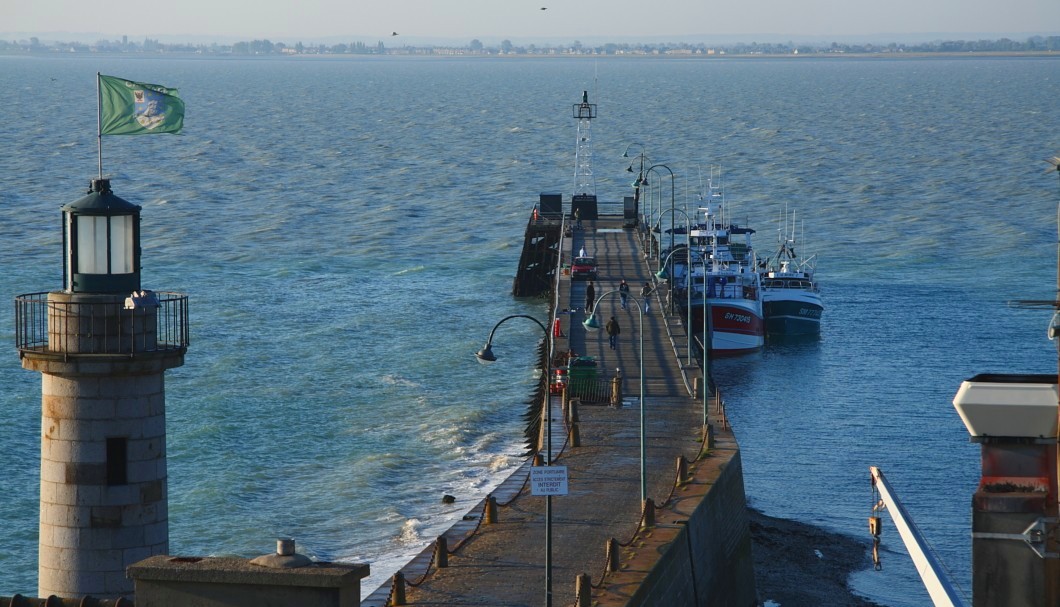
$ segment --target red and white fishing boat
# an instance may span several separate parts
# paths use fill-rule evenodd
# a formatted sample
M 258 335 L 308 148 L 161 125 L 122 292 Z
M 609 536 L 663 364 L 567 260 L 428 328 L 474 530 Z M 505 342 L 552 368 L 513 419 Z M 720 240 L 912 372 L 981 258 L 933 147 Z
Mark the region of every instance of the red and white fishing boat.
M 759 276 L 752 268 L 744 264 L 725 259 L 724 245 L 719 245 L 719 253 L 692 267 L 691 315 L 693 336 L 703 334 L 704 309 L 709 311 L 710 324 L 706 328 L 710 335 L 710 350 L 716 354 L 737 354 L 755 351 L 764 345 L 765 327 L 763 318 L 762 293 Z M 733 233 L 726 228 L 714 229 L 716 238 L 723 238 Z M 729 232 L 725 236 L 718 232 Z
M 712 189 L 706 199 L 706 206 L 701 209 L 705 216 L 705 222 L 693 227 L 688 235 L 691 293 L 683 300 L 679 297 L 675 300 L 691 307 L 692 335 L 704 335 L 704 309 L 709 311 L 710 350 L 717 355 L 738 354 L 756 351 L 764 345 L 765 337 L 761 281 L 751 240 L 754 230 L 732 222 L 724 215 L 722 195 Z

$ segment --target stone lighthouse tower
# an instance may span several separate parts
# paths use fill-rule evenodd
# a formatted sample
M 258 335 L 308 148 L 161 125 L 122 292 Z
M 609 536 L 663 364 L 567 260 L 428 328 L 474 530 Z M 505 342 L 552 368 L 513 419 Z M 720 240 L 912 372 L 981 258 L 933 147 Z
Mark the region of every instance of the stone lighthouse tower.
M 108 179 L 97 179 L 86 196 L 62 208 L 64 287 L 60 290 L 16 297 L 16 340 L 23 368 L 42 373 L 42 401 L 38 596 L 80 597 L 90 595 L 103 598 L 131 595 L 133 587 L 125 572 L 127 566 L 150 556 L 168 552 L 167 480 L 164 371 L 181 366 L 189 343 L 187 297 L 179 293 L 142 291 L 140 269 L 140 207 L 113 195 Z

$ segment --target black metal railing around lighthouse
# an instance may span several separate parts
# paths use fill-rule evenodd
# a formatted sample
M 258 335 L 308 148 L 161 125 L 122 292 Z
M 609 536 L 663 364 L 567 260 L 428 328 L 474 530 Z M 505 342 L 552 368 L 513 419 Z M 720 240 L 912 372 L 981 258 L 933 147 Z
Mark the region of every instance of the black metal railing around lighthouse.
M 116 298 L 110 301 L 61 301 L 46 292 L 17 295 L 15 301 L 16 347 L 22 353 L 77 355 L 129 355 L 138 353 L 185 351 L 189 344 L 188 295 L 174 292 L 152 291 L 143 293 L 137 298 Z

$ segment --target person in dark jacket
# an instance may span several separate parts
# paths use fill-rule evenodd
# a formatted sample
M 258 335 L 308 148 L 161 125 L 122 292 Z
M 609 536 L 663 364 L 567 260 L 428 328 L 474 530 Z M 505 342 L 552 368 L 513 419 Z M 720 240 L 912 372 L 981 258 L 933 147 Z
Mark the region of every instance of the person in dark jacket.
M 650 301 L 649 297 L 653 290 L 650 282 L 645 282 L 645 283 L 641 291 L 641 295 L 644 300 L 644 309 L 645 313 L 650 313 Z
M 616 318 L 612 316 L 605 326 L 606 331 L 609 337 L 609 341 L 610 349 L 614 350 L 616 348 L 618 337 L 620 333 L 620 327 Z
M 585 308 L 586 314 L 591 314 L 595 300 L 595 290 L 594 286 L 593 281 L 590 280 L 586 288 L 585 295 L 586 299 Z

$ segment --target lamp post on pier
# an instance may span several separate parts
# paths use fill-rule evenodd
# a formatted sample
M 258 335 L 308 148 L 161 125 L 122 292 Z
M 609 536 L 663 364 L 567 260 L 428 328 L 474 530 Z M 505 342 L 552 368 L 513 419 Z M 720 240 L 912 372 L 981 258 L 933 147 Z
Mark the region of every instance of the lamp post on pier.
M 639 388 L 640 408 L 639 412 L 640 454 L 640 496 L 642 508 L 646 500 L 646 430 L 644 376 L 644 342 L 643 319 L 644 310 L 641 301 L 630 294 L 627 298 L 636 302 L 639 315 Z M 619 289 L 612 289 L 601 294 L 594 304 L 587 319 L 582 323 L 586 328 L 592 330 L 598 330 L 601 326 L 595 316 L 595 312 L 604 297 L 612 294 L 619 293 Z
M 670 248 L 672 252 L 674 246 L 673 229 L 675 222 L 675 177 L 673 171 L 666 164 L 654 164 L 644 171 L 648 173 L 658 168 L 664 168 L 670 173 L 671 179 L 671 239 Z
M 547 352 L 546 372 L 544 378 L 544 395 L 545 400 L 543 408 L 546 431 L 546 453 L 545 466 L 552 466 L 552 418 L 550 385 L 552 373 L 552 360 L 554 343 L 551 339 L 549 331 L 544 324 L 533 316 L 518 314 L 508 316 L 498 321 L 489 334 L 486 344 L 475 355 L 477 360 L 483 364 L 489 364 L 495 362 L 497 358 L 492 351 L 492 343 L 494 335 L 499 327 L 505 322 L 514 318 L 523 318 L 531 320 L 541 328 L 549 345 Z M 548 494 L 546 498 L 545 525 L 546 529 L 545 548 L 545 576 L 546 580 L 545 601 L 546 607 L 552 607 L 552 495 Z
M 686 219 L 686 237 L 687 241 L 685 249 L 687 259 L 686 268 L 686 309 L 687 365 L 691 366 L 691 270 L 692 266 L 691 249 L 691 230 L 692 224 L 690 216 L 682 209 L 671 209 L 672 213 L 680 212 Z M 671 250 L 665 260 L 661 262 L 655 275 L 658 279 L 670 282 L 670 299 L 671 313 L 673 306 L 673 286 L 669 274 L 666 269 L 667 263 L 677 250 L 671 246 Z M 671 240 L 672 240 L 675 228 L 671 226 Z
M 644 175 L 644 166 L 645 160 L 650 161 L 643 152 L 644 145 L 638 142 L 634 142 L 627 145 L 622 155 L 623 158 L 630 158 L 628 153 L 631 147 L 636 146 L 640 147 L 641 151 L 637 156 L 639 157 L 639 165 L 638 176 L 631 186 L 634 188 L 634 200 L 639 214 L 640 189 L 642 185 L 647 185 Z M 634 172 L 632 162 L 626 170 L 631 173 Z

